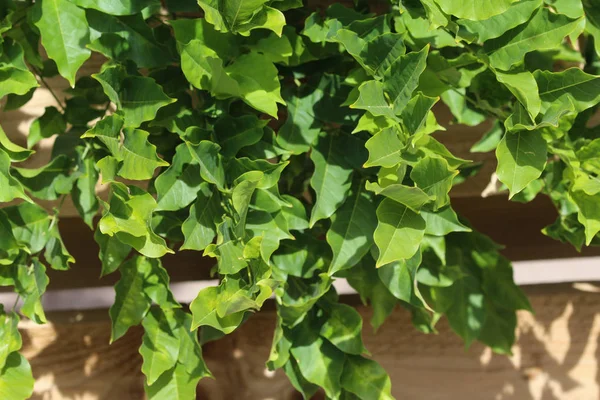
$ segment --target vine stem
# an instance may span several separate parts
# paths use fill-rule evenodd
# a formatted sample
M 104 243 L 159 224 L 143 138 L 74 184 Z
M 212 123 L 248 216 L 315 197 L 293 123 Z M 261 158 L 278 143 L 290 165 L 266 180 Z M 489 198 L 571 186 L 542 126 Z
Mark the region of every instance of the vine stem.
M 60 100 L 54 91 L 51 87 L 46 81 L 39 70 L 34 66 L 32 65 L 31 67 L 34 71 L 44 86 L 50 93 L 57 103 L 58 107 L 64 112 L 65 111 L 65 107 Z
M 15 301 L 12 307 L 12 311 L 14 312 L 15 311 L 17 306 L 20 299 L 20 295 L 18 294 L 17 293 Z

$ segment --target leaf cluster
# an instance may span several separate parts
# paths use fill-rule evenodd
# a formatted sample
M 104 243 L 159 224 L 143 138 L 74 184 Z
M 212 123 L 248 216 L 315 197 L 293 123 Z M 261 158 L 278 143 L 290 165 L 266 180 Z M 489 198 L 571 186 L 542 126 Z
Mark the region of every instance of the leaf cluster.
M 21 314 L 39 324 L 46 321 L 41 299 L 49 283 L 45 269 L 67 270 L 75 261 L 62 241 L 58 225 L 60 206 L 69 196 L 100 247 L 101 274 L 121 273 L 110 314 L 113 342 L 141 323 L 145 332 L 140 349 L 149 399 L 194 399 L 199 379 L 212 376 L 202 358 L 202 344 L 233 332 L 273 297 L 278 319 L 267 368 L 284 370 L 293 386 L 308 399 L 321 388 L 329 399 L 390 399 L 391 380 L 362 343 L 363 320 L 356 309 L 340 302 L 333 282 L 344 278 L 373 309 L 371 324 L 376 330 L 398 305 L 410 311 L 416 329 L 432 334 L 443 317 L 468 346 L 477 339 L 500 353 L 510 353 L 515 338 L 516 310 L 530 310 L 529 302 L 513 281 L 511 263 L 499 253 L 500 246 L 474 229 L 452 209 L 449 192 L 480 167 L 451 153 L 437 138 L 444 134 L 434 111 L 447 106 L 457 123 L 473 126 L 489 119 L 493 126 L 471 150 L 496 153 L 498 179 L 512 200 L 526 202 L 544 193 L 556 204 L 558 218 L 543 233 L 578 247 L 600 243 L 600 137 L 593 118 L 600 102 L 600 2 L 593 0 L 395 0 L 387 4 L 363 1 L 310 8 L 300 0 L 159 0 L 0 0 L 0 96 L 5 111 L 23 108 L 38 90 L 50 90 L 57 101 L 32 123 L 25 148 L 17 144 L 0 128 L 0 285 L 12 287 L 22 301 Z M 0 399 L 16 400 L 30 397 L 34 382 L 28 362 L 20 355 L 19 314 L 0 308 Z M 169 289 L 169 275 L 162 261 L 166 254 L 185 251 L 213 259 L 218 286 L 204 288 L 187 309 L 178 303 Z M 42 140 L 54 138 L 51 161 L 36 169 L 26 163 Z M 68 81 L 66 93 L 55 94 L 49 79 Z M 89 72 L 88 60 L 102 60 L 101 69 Z M 109 198 L 96 196 L 99 184 L 109 188 Z M 44 201 L 58 201 L 59 206 L 47 212 Z

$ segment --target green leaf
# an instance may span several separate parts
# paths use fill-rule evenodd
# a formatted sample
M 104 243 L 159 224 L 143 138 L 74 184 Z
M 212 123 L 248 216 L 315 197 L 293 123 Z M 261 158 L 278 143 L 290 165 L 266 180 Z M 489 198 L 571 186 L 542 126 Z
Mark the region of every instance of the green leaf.
M 600 55 L 600 14 L 599 7 L 600 5 L 597 0 L 589 0 L 585 1 L 582 1 L 582 3 L 586 18 L 586 31 L 593 36 L 596 53 Z M 566 3 L 572 6 L 571 2 Z
M 27 138 L 27 143 L 29 148 L 33 147 L 38 142 L 42 139 L 51 137 L 55 134 L 60 134 L 66 132 L 66 122 L 63 115 L 54 107 L 47 107 L 43 115 L 37 119 L 31 124 L 28 137 Z
M 480 140 L 471 147 L 470 152 L 489 152 L 496 149 L 504 134 L 504 131 L 501 124 L 497 120 L 492 126 L 483 136 Z
M 117 2 L 109 0 L 73 0 L 73 3 L 82 8 L 91 8 L 112 15 L 129 15 L 136 14 L 148 7 L 155 7 L 160 5 L 160 2 L 156 0 L 125 0 Z
M 542 0 L 522 0 L 517 2 L 513 2 L 504 12 L 479 21 L 463 20 L 456 21 L 460 26 L 465 28 L 471 34 L 476 36 L 478 42 L 483 43 L 491 39 L 499 37 L 509 30 L 514 28 L 526 22 L 531 17 L 532 13 L 540 7 Z
M 346 359 L 341 379 L 343 389 L 347 390 L 361 399 L 384 400 L 389 400 L 393 399 L 391 392 L 391 382 L 389 376 L 381 366 L 375 361 L 359 356 L 349 355 Z
M 3 150 L 9 156 L 10 160 L 18 162 L 26 160 L 30 155 L 34 153 L 34 150 L 29 150 L 13 143 L 7 136 L 0 125 L 0 150 Z
M 281 36 L 282 29 L 285 24 L 285 18 L 281 11 L 271 7 L 266 6 L 267 0 L 234 0 L 226 2 L 220 2 L 217 0 L 199 0 L 198 3 L 205 13 L 205 17 L 208 22 L 214 25 L 216 30 L 224 32 L 229 31 L 243 35 L 248 36 L 251 30 L 259 28 L 269 29 Z
M 359 88 L 360 95 L 357 101 L 350 107 L 367 110 L 376 116 L 380 115 L 392 118 L 397 115 L 400 115 L 410 100 L 413 92 L 418 86 L 420 76 L 425 69 L 427 56 L 430 46 L 426 46 L 418 52 L 412 52 L 398 58 L 385 73 L 383 79 L 383 83 L 376 81 L 368 81 L 362 84 Z M 385 96 L 385 94 L 390 100 L 389 104 Z
M 144 122 L 154 119 L 159 109 L 176 101 L 165 94 L 162 87 L 155 82 L 153 78 L 138 76 L 123 76 L 118 67 L 109 67 L 98 73 L 91 76 L 100 82 L 106 95 L 117 105 L 117 109 L 122 113 L 125 127 L 135 128 L 140 126 Z
M 484 20 L 504 12 L 508 9 L 515 0 L 487 0 L 483 1 L 469 0 L 459 2 L 451 0 L 434 0 L 446 14 L 453 15 L 457 17 L 476 21 L 480 20 Z
M 71 190 L 76 176 L 70 173 L 73 166 L 72 160 L 63 154 L 49 161 L 50 163 L 37 169 L 13 168 L 13 176 L 35 197 L 45 200 L 56 200 L 62 195 L 69 193 Z
M 102 264 L 102 269 L 101 276 L 104 276 L 113 272 L 116 271 L 129 254 L 131 250 L 130 246 L 122 242 L 115 236 L 104 235 L 98 228 L 94 233 L 94 239 L 100 247 L 99 258 Z
M 45 260 L 49 263 L 51 268 L 57 270 L 69 270 L 69 263 L 75 263 L 75 260 L 66 248 L 62 240 L 57 224 L 54 224 L 49 233 L 49 239 L 46 245 L 44 256 Z
M 30 366 L 27 360 L 22 355 L 17 352 L 12 352 L 8 357 L 5 366 L 0 372 L 0 398 L 10 400 L 22 400 L 30 398 L 33 393 L 34 385 L 34 380 Z
M 11 96 L 18 95 L 22 95 L 27 96 L 28 93 L 32 93 L 39 85 L 34 75 L 29 70 L 24 58 L 24 52 L 21 45 L 11 40 L 7 40 L 3 44 L 0 38 L 0 99 L 8 94 L 5 110 L 9 109 Z
M 558 106 L 562 109 L 569 110 L 573 107 L 575 112 L 581 112 L 599 103 L 600 101 L 600 76 L 588 74 L 577 68 L 571 68 L 557 73 L 546 71 L 535 71 L 534 76 L 540 89 L 540 97 L 542 101 L 542 112 L 547 112 L 550 108 L 554 108 Z
M 242 322 L 244 312 L 239 312 L 228 315 L 224 317 L 219 317 L 216 312 L 218 299 L 218 287 L 209 287 L 202 290 L 190 305 L 190 311 L 192 312 L 193 320 L 191 326 L 192 330 L 202 326 L 210 326 L 226 334 L 233 332 Z
M 186 142 L 188 148 L 192 156 L 200 165 L 200 175 L 204 180 L 217 186 L 218 190 L 223 190 L 225 183 L 225 171 L 219 145 L 213 142 L 204 140 L 196 145 L 189 142 Z
M 202 250 L 212 242 L 216 234 L 216 222 L 221 215 L 221 211 L 219 210 L 220 202 L 219 193 L 216 187 L 211 189 L 207 183 L 202 183 L 197 194 L 197 201 L 191 206 L 189 217 L 183 222 L 182 229 L 185 240 L 180 250 Z
M 151 228 L 151 222 L 152 214 L 156 207 L 156 202 L 150 194 L 134 186 L 126 186 L 120 183 L 111 183 L 112 193 L 109 203 L 104 205 L 105 212 L 98 224 L 100 230 L 104 235 L 115 236 L 122 242 L 131 246 L 145 256 L 157 258 L 173 251 L 168 248 L 163 238 L 159 237 Z
M 539 130 L 529 131 L 508 132 L 500 142 L 496 150 L 496 156 L 498 160 L 498 166 L 496 171 L 498 178 L 502 183 L 506 184 L 509 189 L 511 197 L 523 190 L 532 181 L 539 178 L 546 165 L 547 155 L 547 145 Z
M 484 45 L 483 49 L 489 57 L 490 63 L 492 67 L 502 70 L 509 70 L 513 65 L 522 61 L 527 53 L 536 50 L 548 50 L 553 49 L 560 45 L 564 38 L 579 27 L 584 20 L 580 18 L 575 20 L 569 18 L 561 14 L 556 14 L 552 13 L 546 8 L 542 8 L 535 12 L 527 23 L 515 28 L 511 30 L 501 37 L 487 41 Z
M 111 338 L 111 343 L 120 338 L 125 334 L 130 327 L 140 324 L 150 308 L 151 303 L 150 300 L 143 291 L 145 274 L 141 267 L 145 262 L 144 257 L 138 256 L 128 260 L 120 267 L 121 278 L 115 286 L 115 302 L 110 308 L 109 313 L 112 321 Z
M 93 219 L 98 214 L 99 204 L 96 194 L 96 186 L 98 182 L 99 176 L 98 172 L 95 167 L 93 158 L 89 157 L 79 161 L 78 167 L 78 173 L 80 173 L 71 192 L 73 202 L 75 207 L 85 223 L 93 230 Z
M 263 55 L 256 53 L 250 53 L 241 56 L 232 64 L 225 68 L 227 74 L 239 83 L 240 96 L 247 104 L 256 109 L 277 118 L 277 103 L 285 105 L 285 101 L 281 98 L 280 91 L 280 86 L 277 68 Z
M 71 87 L 75 87 L 75 75 L 84 62 L 90 57 L 91 51 L 85 47 L 90 42 L 89 29 L 84 10 L 67 0 L 46 0 L 35 5 L 33 18 L 35 24 L 40 31 L 42 44 L 49 57 L 56 62 L 60 74 L 69 81 Z
M 418 214 L 401 204 L 389 199 L 384 199 L 377 208 L 378 225 L 374 233 L 374 240 L 379 250 L 379 254 L 376 266 L 379 267 L 395 261 L 411 258 L 418 250 L 426 228 L 424 219 Z
M 6 207 L 2 209 L 9 221 L 12 228 L 12 233 L 17 241 L 26 245 L 29 250 L 34 254 L 42 250 L 49 239 L 48 234 L 51 218 L 45 210 L 36 204 L 30 203 L 22 203 L 18 205 Z
M 200 176 L 200 167 L 197 161 L 193 157 L 185 144 L 181 144 L 176 147 L 176 152 L 171 165 L 166 171 L 159 175 L 154 184 L 157 192 L 157 210 L 174 211 L 184 208 L 195 200 L 203 182 Z
M 424 302 L 417 286 L 417 271 L 422 261 L 421 252 L 417 251 L 411 258 L 384 265 L 378 269 L 378 274 L 380 279 L 383 284 L 389 291 L 392 295 L 401 300 L 418 307 L 422 307 Z
M 90 43 L 88 48 L 118 62 L 124 62 L 131 59 L 139 68 L 154 68 L 164 66 L 174 61 L 168 48 L 157 41 L 158 29 L 152 29 L 141 14 L 126 16 L 111 15 L 93 10 L 87 10 L 86 15 L 90 28 Z M 148 7 L 152 7 L 152 3 L 148 3 Z
M 352 170 L 346 163 L 342 152 L 342 148 L 337 144 L 342 142 L 337 135 L 329 134 L 322 134 L 312 151 L 310 157 L 315 166 L 315 171 L 310 180 L 311 187 L 315 190 L 317 198 L 312 211 L 309 224 L 311 228 L 318 221 L 322 219 L 331 217 L 344 201 L 351 186 L 351 180 Z
M 456 333 L 462 337 L 467 347 L 478 337 L 482 329 L 485 320 L 484 301 L 484 295 L 473 277 L 467 277 L 457 280 L 450 288 L 441 288 L 438 290 L 448 292 L 448 296 L 452 297 L 452 303 L 446 312 L 447 317 L 451 327 Z
M 578 214 L 578 220 L 585 228 L 586 245 L 590 245 L 593 239 L 600 230 L 600 213 L 597 205 L 600 198 L 600 194 L 596 194 L 591 196 L 582 191 L 575 191 L 571 193 L 571 197 L 577 206 L 579 211 Z
M 224 157 L 232 157 L 236 155 L 241 148 L 257 143 L 263 135 L 263 129 L 267 124 L 269 120 L 260 120 L 254 115 L 245 115 L 237 118 L 233 117 L 219 119 L 215 125 L 215 133 L 222 149 L 222 153 Z
M 376 166 L 387 167 L 393 167 L 402 161 L 402 151 L 404 150 L 405 146 L 400 138 L 396 129 L 392 127 L 381 130 L 366 142 L 365 146 L 369 152 L 369 157 L 367 161 L 364 165 L 365 168 Z
M 362 340 L 362 318 L 355 308 L 344 304 L 333 304 L 329 312 L 328 317 L 322 326 L 320 331 L 320 335 L 329 341 L 342 351 L 348 354 L 354 354 L 359 355 L 366 352 Z
M 142 344 L 139 351 L 143 358 L 142 371 L 146 376 L 147 385 L 151 385 L 166 371 L 174 367 L 179 357 L 180 343 L 177 321 L 172 310 L 163 310 L 158 307 L 153 307 L 145 316 L 142 323 L 145 332 L 142 340 Z
M 538 86 L 534 76 L 530 72 L 510 73 L 504 73 L 499 71 L 495 71 L 497 80 L 505 85 L 521 103 L 528 112 L 531 118 L 535 119 L 539 113 L 541 108 L 541 100 L 538 91 Z
M 414 166 L 410 176 L 417 186 L 421 189 L 428 195 L 435 198 L 434 203 L 434 211 L 449 203 L 449 198 L 448 194 L 451 188 L 454 177 L 458 175 L 458 171 L 450 169 L 448 162 L 441 158 L 427 157 L 419 160 Z
M 24 301 L 21 310 L 23 314 L 38 324 L 46 323 L 46 319 L 44 311 L 42 307 L 41 298 L 44 293 L 49 282 L 46 272 L 46 267 L 36 259 L 33 260 L 30 266 L 18 266 L 18 273 L 17 277 L 18 281 L 16 288 L 17 291 Z
M 2 335 L 3 340 L 0 344 L 0 371 L 2 371 L 10 354 L 20 349 L 22 345 L 22 340 L 18 328 L 19 316 L 13 311 L 6 313 L 4 312 L 3 307 L 0 307 L 0 332 Z
M 161 375 L 155 383 L 149 386 L 146 383 L 145 390 L 148 398 L 154 400 L 171 399 L 184 400 L 192 398 L 196 395 L 196 391 L 199 380 L 204 377 L 212 377 L 202 358 L 202 351 L 198 341 L 196 332 L 191 332 L 191 318 L 188 314 L 178 310 L 174 310 L 174 315 L 177 322 L 178 328 L 175 333 L 179 338 L 179 349 L 177 362 L 174 367 Z
M 373 233 L 377 225 L 377 221 L 373 206 L 373 200 L 361 185 L 354 192 L 345 202 L 343 206 L 336 212 L 332 218 L 332 224 L 326 235 L 326 239 L 333 252 L 333 258 L 329 267 L 329 274 L 332 275 L 338 271 L 352 267 L 368 252 L 373 243 Z
M 315 337 L 312 332 L 308 332 L 308 334 L 302 338 L 300 343 L 294 343 L 290 351 L 297 362 L 299 370 L 306 380 L 323 388 L 327 396 L 331 398 L 337 398 L 341 390 L 341 384 L 340 380 L 344 364 L 344 354 L 330 343 L 319 337 Z
M 12 176 L 10 172 L 11 161 L 8 154 L 0 148 L 0 186 L 2 189 L 0 192 L 0 203 L 13 201 L 16 198 L 20 198 L 31 202 L 32 200 L 26 195 L 22 186 L 19 181 Z
M 393 184 L 383 187 L 376 183 L 372 182 L 366 182 L 366 190 L 374 192 L 375 194 L 384 196 L 406 206 L 412 210 L 418 213 L 423 206 L 435 199 L 435 197 L 431 197 L 418 187 L 412 187 L 400 184 Z
M 167 162 L 159 158 L 156 153 L 156 146 L 149 143 L 148 139 L 149 133 L 145 131 L 137 129 L 124 129 L 124 141 L 121 149 L 122 163 L 118 173 L 122 177 L 126 179 L 137 180 L 146 180 L 153 177 L 155 169 L 160 167 L 169 165 Z
M 422 210 L 421 215 L 426 223 L 425 233 L 428 235 L 439 236 L 445 236 L 453 232 L 471 232 L 470 228 L 462 224 L 458 219 L 456 214 L 449 204 L 448 205 L 434 212 Z

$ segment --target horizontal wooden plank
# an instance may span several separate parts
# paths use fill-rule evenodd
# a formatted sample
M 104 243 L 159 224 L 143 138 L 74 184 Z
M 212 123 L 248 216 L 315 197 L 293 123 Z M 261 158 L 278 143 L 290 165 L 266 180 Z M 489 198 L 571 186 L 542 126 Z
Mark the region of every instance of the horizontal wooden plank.
M 366 323 L 363 334 L 367 349 L 389 372 L 392 379 L 394 396 L 403 399 L 468 399 L 473 400 L 510 399 L 590 400 L 599 398 L 598 351 L 597 343 L 600 336 L 600 317 L 598 306 L 600 299 L 600 287 L 592 285 L 580 286 L 584 291 L 565 285 L 549 285 L 542 287 L 530 287 L 526 289 L 536 313 L 519 312 L 518 340 L 510 357 L 495 355 L 477 343 L 466 351 L 461 340 L 451 332 L 445 321 L 440 322 L 438 335 L 422 335 L 411 326 L 409 314 L 402 309 L 397 310 L 376 334 Z M 123 338 L 109 346 L 110 328 L 105 312 L 90 311 L 83 313 L 55 313 L 50 315 L 51 324 L 40 326 L 28 322 L 21 325 L 24 342 L 24 353 L 31 362 L 37 381 L 33 400 L 74 400 L 143 399 L 143 377 L 139 371 L 141 359 L 137 351 L 142 333 L 140 329 L 133 329 Z M 236 332 L 220 340 L 204 345 L 204 356 L 216 379 L 202 379 L 196 398 L 210 400 L 254 400 L 261 399 L 284 400 L 300 399 L 281 372 L 272 373 L 265 370 L 274 324 L 274 312 L 270 310 L 266 310 L 255 315 Z M 368 308 L 359 305 L 360 312 L 367 321 L 371 314 Z M 356 298 L 345 298 L 351 304 L 358 302 Z

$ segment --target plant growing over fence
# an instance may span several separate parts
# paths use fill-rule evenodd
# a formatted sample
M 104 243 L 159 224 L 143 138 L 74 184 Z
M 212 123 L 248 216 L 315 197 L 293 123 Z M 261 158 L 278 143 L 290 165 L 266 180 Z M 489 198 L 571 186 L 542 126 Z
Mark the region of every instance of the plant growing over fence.
M 449 191 L 476 171 L 476 164 L 451 154 L 433 133 L 443 130 L 431 109 L 444 102 L 459 124 L 475 125 L 492 118 L 494 126 L 471 150 L 497 153 L 497 177 L 514 201 L 529 201 L 541 193 L 555 202 L 558 218 L 544 233 L 579 248 L 600 242 L 600 129 L 589 124 L 599 102 L 600 4 L 599 0 L 421 0 L 303 4 L 301 0 L 108 1 L 104 0 L 0 0 L 0 93 L 6 111 L 23 107 L 50 76 L 63 76 L 72 87 L 30 127 L 26 148 L 13 143 L 0 128 L 0 202 L 7 203 L 0 211 L 0 285 L 13 287 L 22 303 L 19 313 L 40 324 L 46 321 L 40 300 L 48 284 L 46 268 L 67 270 L 75 261 L 62 241 L 57 224 L 61 202 L 69 195 L 99 244 L 103 275 L 119 272 L 111 314 L 113 342 L 123 336 L 130 327 L 141 324 L 145 331 L 141 348 L 146 391 L 150 399 L 193 399 L 198 380 L 211 375 L 202 358 L 201 344 L 231 333 L 273 296 L 278 316 L 268 368 L 283 368 L 293 385 L 308 398 L 321 387 L 330 399 L 391 399 L 391 383 L 384 369 L 369 357 L 361 339 L 362 320 L 356 309 L 339 302 L 333 282 L 344 277 L 373 308 L 372 326 L 377 329 L 398 304 L 411 311 L 415 328 L 429 334 L 443 317 L 467 345 L 478 340 L 500 353 L 510 353 L 518 310 L 531 307 L 512 279 L 512 264 L 498 253 L 499 246 L 472 228 L 452 210 Z M 30 365 L 20 353 L 19 315 L 0 307 L 0 399 L 23 399 L 32 395 L 33 381 Z M 200 291 L 187 310 L 173 298 L 162 256 L 184 250 L 215 259 L 214 272 L 221 284 Z M 35 170 L 22 166 L 40 140 L 56 135 L 50 163 Z M 88 76 L 77 72 L 93 54 L 107 59 L 100 70 Z M 110 188 L 110 197 L 101 200 L 94 192 L 99 181 Z M 40 200 L 58 201 L 50 212 L 40 206 Z

